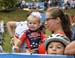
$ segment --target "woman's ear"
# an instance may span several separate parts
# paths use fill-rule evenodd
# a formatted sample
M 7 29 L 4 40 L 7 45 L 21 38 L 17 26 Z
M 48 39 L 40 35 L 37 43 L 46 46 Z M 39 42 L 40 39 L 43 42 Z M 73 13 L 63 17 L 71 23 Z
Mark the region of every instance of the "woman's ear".
M 60 23 L 61 21 L 59 17 L 56 18 L 56 23 Z

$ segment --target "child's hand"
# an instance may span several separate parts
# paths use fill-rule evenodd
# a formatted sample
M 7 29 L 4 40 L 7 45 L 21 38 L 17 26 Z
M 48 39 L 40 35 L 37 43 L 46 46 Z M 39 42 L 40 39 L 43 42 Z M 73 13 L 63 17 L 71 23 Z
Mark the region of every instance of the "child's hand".
M 14 50 L 16 53 L 20 53 L 20 48 L 18 46 L 14 46 Z
M 31 53 L 31 49 L 27 49 L 26 48 L 25 53 Z
M 12 47 L 14 44 L 14 38 L 11 38 L 11 39 L 10 43 Z

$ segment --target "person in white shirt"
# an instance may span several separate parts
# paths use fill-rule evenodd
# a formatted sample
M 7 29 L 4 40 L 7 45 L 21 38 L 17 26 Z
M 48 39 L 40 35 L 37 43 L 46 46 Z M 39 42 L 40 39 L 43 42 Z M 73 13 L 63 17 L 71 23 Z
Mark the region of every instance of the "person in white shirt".
M 28 29 L 27 22 L 28 21 L 15 22 L 17 21 L 11 21 L 7 22 L 7 28 L 11 39 L 12 51 L 13 52 L 14 52 L 13 48 L 14 50 L 14 45 L 15 43 L 14 38 L 16 41 L 16 38 L 20 38 L 20 37 L 23 33 L 24 31 Z M 23 53 L 23 49 L 24 49 L 23 47 L 22 51 Z M 26 46 L 25 44 L 24 47 Z
M 15 22 L 17 21 L 11 21 L 7 22 L 7 27 L 9 34 L 11 38 L 15 35 L 18 37 L 22 34 L 22 32 L 28 29 L 27 25 L 27 21 Z M 14 29 L 15 29 L 15 30 L 14 31 Z
M 27 1 L 23 0 L 21 2 L 21 8 L 24 8 L 26 6 L 26 2 Z

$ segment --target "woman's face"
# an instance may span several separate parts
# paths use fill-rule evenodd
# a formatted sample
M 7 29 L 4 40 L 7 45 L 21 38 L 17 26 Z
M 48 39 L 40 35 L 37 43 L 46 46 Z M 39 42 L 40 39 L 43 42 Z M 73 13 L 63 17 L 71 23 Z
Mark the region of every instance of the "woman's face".
M 48 54 L 52 54 L 63 55 L 64 53 L 64 49 L 65 49 L 63 44 L 62 44 L 59 42 L 53 42 L 49 43 L 47 51 Z
M 45 24 L 47 28 L 51 31 L 54 31 L 56 26 L 57 26 L 56 20 L 57 19 L 53 17 L 50 15 L 51 14 L 47 12 L 46 15 L 46 19 Z

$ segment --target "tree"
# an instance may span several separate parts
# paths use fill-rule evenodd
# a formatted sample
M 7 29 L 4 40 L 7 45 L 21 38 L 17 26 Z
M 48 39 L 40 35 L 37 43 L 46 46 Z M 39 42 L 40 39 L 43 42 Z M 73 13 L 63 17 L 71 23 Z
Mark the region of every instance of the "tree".
M 0 9 L 5 10 L 9 10 L 15 8 L 17 3 L 17 0 L 0 0 Z

